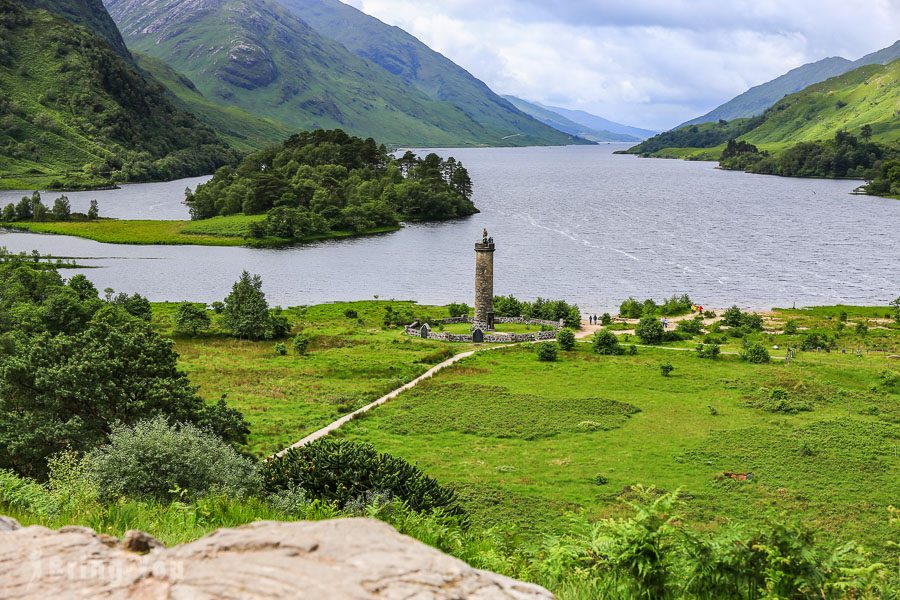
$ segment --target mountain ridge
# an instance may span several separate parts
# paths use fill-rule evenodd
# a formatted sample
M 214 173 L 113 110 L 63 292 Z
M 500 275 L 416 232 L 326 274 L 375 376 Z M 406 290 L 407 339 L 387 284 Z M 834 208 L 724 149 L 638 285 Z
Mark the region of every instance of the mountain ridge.
M 641 140 L 639 138 L 624 134 L 619 134 L 609 131 L 592 129 L 569 119 L 537 103 L 530 102 L 514 96 L 508 95 L 503 97 L 510 102 L 520 110 L 530 115 L 546 124 L 559 130 L 595 142 L 633 142 Z
M 370 15 L 337 0 L 277 0 L 322 35 L 341 44 L 354 54 L 379 66 L 386 71 L 402 79 L 432 99 L 451 103 L 476 122 L 484 126 L 510 129 L 509 134 L 522 133 L 554 143 L 564 140 L 558 132 L 519 110 L 505 99 L 493 91 L 483 82 L 445 56 L 432 49 L 413 35 L 398 27 L 389 25 Z
M 569 136 L 542 127 L 535 135 L 503 124 L 481 124 L 452 103 L 433 99 L 395 75 L 353 53 L 337 41 L 325 37 L 283 5 L 269 0 L 107 0 L 106 4 L 130 48 L 161 60 L 191 80 L 207 100 L 228 104 L 296 130 L 341 128 L 354 135 L 373 137 L 391 146 L 451 146 L 561 144 L 577 142 Z
M 774 79 L 751 88 L 702 116 L 687 121 L 672 129 L 676 130 L 688 125 L 751 117 L 760 114 L 786 96 L 801 91 L 809 86 L 869 64 L 886 64 L 900 57 L 900 39 L 890 46 L 870 53 L 855 61 L 851 61 L 842 57 L 829 57 L 797 67 Z

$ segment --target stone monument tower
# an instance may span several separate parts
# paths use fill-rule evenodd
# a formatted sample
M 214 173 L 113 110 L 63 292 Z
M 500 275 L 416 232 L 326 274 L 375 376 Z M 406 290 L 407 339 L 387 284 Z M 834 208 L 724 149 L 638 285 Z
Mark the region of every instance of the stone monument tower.
M 493 290 L 493 257 L 495 246 L 493 238 L 489 237 L 486 229 L 483 229 L 482 241 L 475 243 L 476 263 L 475 286 L 475 312 L 473 327 L 485 331 L 494 329 Z

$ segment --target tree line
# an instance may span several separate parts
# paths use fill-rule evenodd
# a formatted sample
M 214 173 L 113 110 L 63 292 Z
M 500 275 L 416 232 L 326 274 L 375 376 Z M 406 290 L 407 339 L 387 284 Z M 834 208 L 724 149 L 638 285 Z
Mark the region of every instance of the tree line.
M 8 203 L 0 212 L 0 222 L 11 223 L 18 221 L 65 221 L 74 220 L 78 221 L 95 220 L 99 218 L 99 208 L 97 200 L 91 200 L 87 213 L 72 212 L 70 202 L 67 196 L 62 195 L 56 199 L 51 207 L 44 206 L 40 193 L 36 190 L 31 197 L 25 196 L 17 203 Z

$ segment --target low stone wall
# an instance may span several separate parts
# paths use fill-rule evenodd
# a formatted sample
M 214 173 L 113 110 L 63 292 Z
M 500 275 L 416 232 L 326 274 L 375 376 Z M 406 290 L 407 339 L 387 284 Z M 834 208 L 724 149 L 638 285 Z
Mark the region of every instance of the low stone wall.
M 564 326 L 564 322 L 556 322 L 544 320 L 506 317 L 497 319 L 497 323 L 510 323 L 545 326 L 554 329 L 521 334 L 503 334 L 495 332 L 484 332 L 483 343 L 518 343 L 551 340 L 555 339 L 559 330 Z M 470 343 L 474 342 L 473 334 L 458 334 L 429 330 L 427 334 L 427 339 L 447 342 Z M 405 334 L 411 337 L 426 338 L 423 334 L 422 327 L 417 324 L 415 326 L 411 325 L 405 328 Z M 468 323 L 467 317 L 460 317 L 438 321 L 442 324 Z

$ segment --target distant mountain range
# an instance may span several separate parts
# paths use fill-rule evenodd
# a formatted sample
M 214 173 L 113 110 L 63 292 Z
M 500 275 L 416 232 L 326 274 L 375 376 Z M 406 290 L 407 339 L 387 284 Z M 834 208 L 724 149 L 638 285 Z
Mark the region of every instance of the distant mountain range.
M 619 124 L 585 112 L 546 106 L 535 102 L 530 102 L 514 96 L 507 95 L 503 97 L 517 108 L 549 126 L 572 135 L 595 142 L 631 142 L 643 140 L 655 134 L 655 132 Z
M 752 117 L 761 114 L 787 95 L 795 93 L 811 85 L 842 74 L 866 65 L 877 64 L 887 64 L 900 58 L 900 40 L 889 47 L 869 54 L 855 61 L 851 61 L 841 57 L 830 57 L 798 67 L 769 82 L 753 87 L 703 116 L 687 121 L 674 129 L 689 125 L 711 122 L 728 121 L 738 118 Z
M 157 58 L 188 78 L 207 100 L 238 108 L 296 130 L 319 128 L 342 128 L 355 135 L 370 136 L 389 145 L 424 146 L 563 144 L 577 142 L 572 137 L 543 125 L 493 96 L 488 88 L 411 37 L 340 3 L 314 2 L 287 2 L 283 5 L 270 0 L 107 0 L 106 5 L 131 50 Z M 353 21 L 336 30 L 353 28 L 352 38 L 370 39 L 383 56 L 390 52 L 425 64 L 421 80 L 404 76 L 351 52 L 346 46 L 308 24 L 315 21 L 324 30 L 335 12 Z M 445 89 L 435 83 L 443 79 L 448 81 Z M 456 91 L 461 97 L 446 100 Z

